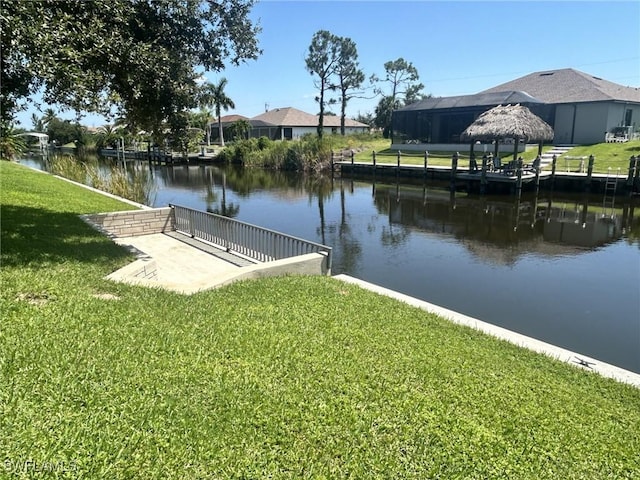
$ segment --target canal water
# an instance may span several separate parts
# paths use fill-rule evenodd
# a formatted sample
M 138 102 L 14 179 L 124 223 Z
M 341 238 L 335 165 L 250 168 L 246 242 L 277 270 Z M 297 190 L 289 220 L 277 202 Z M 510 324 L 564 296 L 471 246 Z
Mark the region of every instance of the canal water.
M 165 206 L 170 203 L 217 213 L 331 246 L 334 253 L 333 274 L 344 273 L 568 349 L 640 373 L 640 202 L 626 197 L 610 198 L 546 191 L 515 196 L 482 196 L 448 191 L 446 184 L 396 182 L 392 179 L 359 179 L 291 174 L 260 170 L 191 165 L 150 167 L 153 180 L 152 206 Z M 38 160 L 28 159 L 24 163 L 42 169 Z

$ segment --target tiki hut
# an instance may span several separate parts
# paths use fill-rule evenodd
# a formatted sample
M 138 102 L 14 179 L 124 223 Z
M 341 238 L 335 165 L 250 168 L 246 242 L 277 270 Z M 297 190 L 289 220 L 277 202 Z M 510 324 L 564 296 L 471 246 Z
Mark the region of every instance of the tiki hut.
M 509 138 L 514 139 L 514 161 L 517 157 L 518 145 L 520 141 L 526 142 L 535 141 L 539 143 L 539 153 L 544 141 L 552 140 L 554 136 L 553 128 L 536 115 L 531 112 L 526 106 L 517 105 L 499 105 L 483 113 L 461 133 L 461 139 L 471 141 L 471 153 L 473 153 L 473 143 L 478 140 L 489 141 L 495 141 L 497 156 L 498 140 Z

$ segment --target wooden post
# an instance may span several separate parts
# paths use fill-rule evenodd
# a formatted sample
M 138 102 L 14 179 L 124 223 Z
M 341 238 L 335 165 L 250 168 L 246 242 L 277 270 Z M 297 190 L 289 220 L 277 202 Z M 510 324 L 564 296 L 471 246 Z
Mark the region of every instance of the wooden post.
M 375 170 L 376 164 L 376 154 L 375 150 L 373 151 L 372 152 L 372 157 L 374 170 Z
M 475 157 L 474 150 L 475 142 L 472 140 L 470 144 L 469 161 L 469 170 L 468 168 L 469 173 L 472 173 L 472 168 Z
M 634 181 L 633 183 L 633 187 L 636 191 L 640 190 L 640 155 L 636 156 L 635 173 Z
M 455 182 L 456 176 L 459 157 L 459 153 L 455 152 L 452 156 L 451 178 L 451 182 L 452 190 L 455 186 Z
M 486 189 L 487 179 L 487 175 L 486 177 L 487 172 L 488 160 L 487 154 L 485 153 L 482 158 L 482 164 L 481 179 L 480 190 L 481 194 L 484 194 Z
M 398 169 L 400 168 L 401 158 L 401 153 L 399 149 L 397 152 L 397 165 Z
M 428 161 L 428 155 L 429 157 L 428 151 L 425 151 L 424 154 L 424 174 L 426 177 L 427 173 Z
M 353 148 L 350 152 L 351 156 L 351 162 L 352 166 L 354 164 L 354 160 L 355 154 Z
M 516 169 L 517 177 L 516 188 L 518 197 L 520 197 L 522 188 L 522 178 L 523 166 L 523 162 L 521 157 L 519 157 L 516 162 Z
M 633 188 L 633 182 L 637 165 L 637 160 L 635 156 L 631 156 L 629 160 L 629 164 L 628 175 L 626 183 L 626 188 L 628 193 L 631 194 Z
M 586 187 L 586 191 L 589 191 L 591 187 L 591 182 L 592 176 L 595 157 L 591 154 L 589 157 L 588 169 L 587 174 L 587 178 L 585 186 Z

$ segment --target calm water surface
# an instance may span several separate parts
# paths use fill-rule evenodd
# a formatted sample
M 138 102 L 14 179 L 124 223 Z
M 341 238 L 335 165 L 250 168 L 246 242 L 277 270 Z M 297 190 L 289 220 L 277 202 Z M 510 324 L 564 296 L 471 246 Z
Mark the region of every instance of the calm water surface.
M 442 184 L 415 184 L 292 175 L 258 170 L 223 169 L 211 166 L 153 167 L 153 206 L 165 206 L 170 203 L 207 210 L 332 246 L 334 251 L 333 274 L 345 273 L 615 365 L 640 373 L 640 204 L 618 196 L 613 207 L 601 196 L 571 195 L 541 191 L 538 196 L 523 194 L 520 200 L 510 196 L 472 196 L 462 192 L 450 193 Z M 35 161 L 24 162 L 38 167 Z

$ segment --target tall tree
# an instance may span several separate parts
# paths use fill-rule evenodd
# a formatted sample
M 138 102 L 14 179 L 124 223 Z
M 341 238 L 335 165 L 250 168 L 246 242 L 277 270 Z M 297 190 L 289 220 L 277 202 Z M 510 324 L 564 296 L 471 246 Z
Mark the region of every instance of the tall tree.
M 225 146 L 221 117 L 222 110 L 227 110 L 230 108 L 235 108 L 235 105 L 232 99 L 228 96 L 224 90 L 228 82 L 223 76 L 217 84 L 213 84 L 208 82 L 202 86 L 199 96 L 199 102 L 201 106 L 206 108 L 211 107 L 215 107 L 215 112 L 218 122 L 218 128 L 220 143 L 221 146 Z
M 412 98 L 416 97 L 425 86 L 419 82 L 419 76 L 417 70 L 410 61 L 409 63 L 402 58 L 384 63 L 385 75 L 383 79 L 379 79 L 374 76 L 374 80 L 380 82 L 384 82 L 390 85 L 391 91 L 387 95 L 391 97 L 391 103 L 394 104 L 398 100 L 405 104 L 407 97 Z M 378 87 L 377 94 L 384 94 L 383 90 Z
M 391 135 L 392 111 L 415 101 L 420 98 L 420 91 L 424 88 L 423 84 L 419 82 L 419 76 L 417 70 L 414 65 L 401 57 L 393 61 L 389 61 L 384 64 L 385 76 L 381 79 L 374 75 L 371 78 L 372 83 L 386 83 L 390 88 L 390 92 L 386 94 L 384 89 L 377 87 L 375 90 L 377 94 L 383 95 L 376 109 L 376 125 L 382 128 L 386 138 Z
M 362 93 L 359 91 L 365 79 L 364 72 L 359 68 L 357 48 L 355 43 L 352 39 L 344 37 L 339 37 L 338 58 L 336 68 L 336 73 L 338 80 L 336 87 L 340 91 L 341 117 L 340 121 L 341 135 L 345 136 L 345 127 L 346 109 L 348 101 L 352 98 Z
M 316 100 L 319 104 L 319 122 L 317 128 L 318 137 L 322 139 L 324 126 L 325 104 L 334 103 L 330 100 L 325 100 L 325 95 L 328 90 L 332 89 L 331 78 L 336 73 L 340 43 L 339 38 L 328 31 L 324 30 L 320 30 L 313 35 L 311 43 L 308 49 L 308 54 L 305 59 L 306 67 L 310 74 L 318 77 L 313 83 L 319 90 L 319 94 Z
M 45 128 L 44 123 L 41 117 L 40 118 L 37 114 L 33 113 L 31 117 L 34 132 L 43 133 Z
M 57 116 L 55 110 L 51 108 L 47 108 L 44 112 L 42 119 L 43 124 L 45 127 L 53 120 L 57 118 Z
M 196 104 L 198 69 L 221 71 L 227 61 L 233 64 L 256 58 L 260 52 L 256 37 L 259 29 L 248 17 L 255 0 L 190 0 L 91 0 L 41 1 L 3 0 L 0 14 L 2 75 L 0 83 L 2 120 L 8 122 L 31 94 L 42 88 L 44 101 L 82 112 L 111 113 L 113 108 L 130 118 L 142 129 L 160 134 L 166 125 L 181 124 L 180 117 Z

